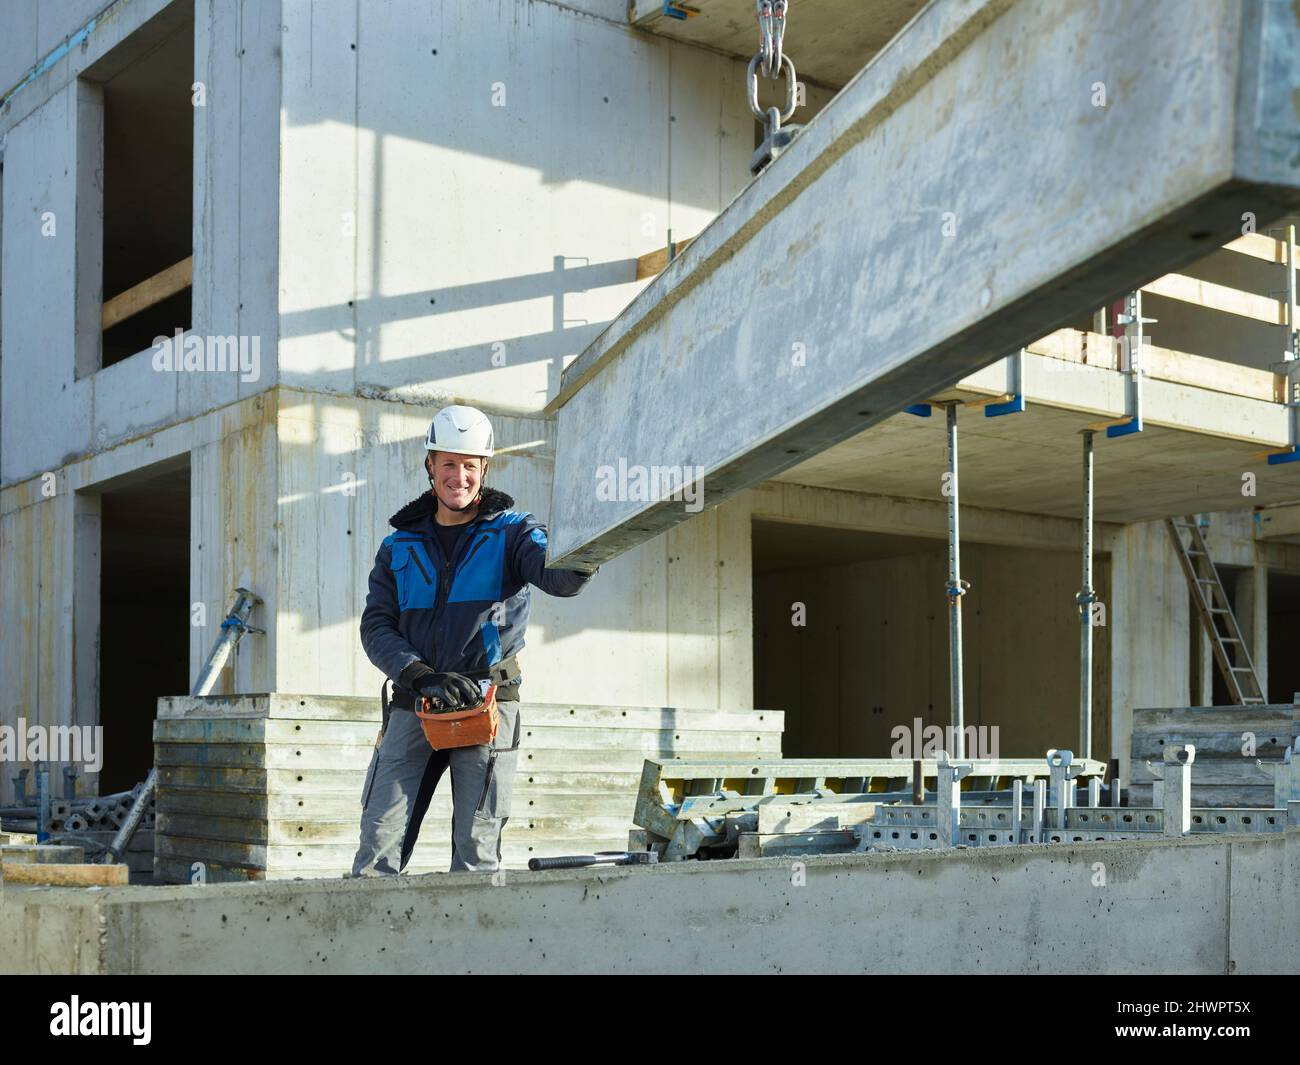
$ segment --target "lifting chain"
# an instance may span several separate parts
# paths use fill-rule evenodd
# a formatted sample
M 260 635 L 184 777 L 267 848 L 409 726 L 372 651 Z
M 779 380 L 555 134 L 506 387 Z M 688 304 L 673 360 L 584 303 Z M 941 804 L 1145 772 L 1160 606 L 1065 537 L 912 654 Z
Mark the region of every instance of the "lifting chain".
M 747 98 L 752 113 L 766 128 L 765 139 L 751 162 L 751 171 L 756 173 L 773 160 L 789 143 L 796 131 L 793 127 L 783 135 L 781 129 L 793 116 L 799 101 L 797 76 L 793 60 L 782 50 L 790 0 L 756 0 L 756 6 L 760 40 L 759 50 L 750 60 L 747 70 Z M 762 109 L 758 99 L 758 76 L 760 72 L 766 77 L 779 79 L 783 74 L 787 80 L 785 107 Z
M 781 71 L 783 52 L 783 41 L 789 0 L 756 0 L 758 23 L 759 22 L 761 71 L 765 77 L 778 77 Z

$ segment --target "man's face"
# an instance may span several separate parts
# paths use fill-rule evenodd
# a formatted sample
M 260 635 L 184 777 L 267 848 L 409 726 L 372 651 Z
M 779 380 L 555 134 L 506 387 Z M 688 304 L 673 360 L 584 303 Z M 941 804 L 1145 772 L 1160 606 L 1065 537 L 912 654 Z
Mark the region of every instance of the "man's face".
M 434 481 L 434 490 L 439 500 L 450 509 L 458 510 L 468 505 L 478 495 L 485 462 L 481 457 L 444 452 L 433 452 L 426 457 L 426 466 Z

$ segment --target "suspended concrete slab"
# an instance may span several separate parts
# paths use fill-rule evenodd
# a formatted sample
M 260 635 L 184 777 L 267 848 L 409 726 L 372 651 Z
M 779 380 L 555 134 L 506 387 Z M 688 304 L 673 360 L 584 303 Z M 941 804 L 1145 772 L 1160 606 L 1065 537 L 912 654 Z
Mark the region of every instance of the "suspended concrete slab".
M 1138 286 L 1192 261 L 1241 232 L 1243 214 L 1260 229 L 1300 204 L 1300 15 L 1290 0 L 1148 0 L 1140 5 L 1101 0 L 1048 4 L 1002 0 L 950 0 L 929 5 L 812 121 L 788 151 L 742 193 L 567 369 L 548 411 L 558 415 L 557 453 L 551 516 L 551 565 L 582 569 L 598 564 L 746 488 L 769 478 Z M 655 472 L 686 468 L 703 489 L 646 501 L 642 489 Z

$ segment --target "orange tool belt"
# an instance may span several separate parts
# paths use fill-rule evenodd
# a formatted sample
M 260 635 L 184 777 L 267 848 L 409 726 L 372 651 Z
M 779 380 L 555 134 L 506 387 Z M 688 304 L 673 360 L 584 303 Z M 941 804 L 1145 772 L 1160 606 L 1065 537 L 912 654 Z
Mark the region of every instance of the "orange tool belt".
M 494 684 L 489 686 L 483 701 L 476 707 L 439 713 L 431 712 L 431 701 L 427 696 L 419 698 L 415 712 L 421 723 L 426 738 L 433 750 L 443 750 L 471 746 L 491 744 L 498 730 L 500 719 L 495 696 L 496 688 Z

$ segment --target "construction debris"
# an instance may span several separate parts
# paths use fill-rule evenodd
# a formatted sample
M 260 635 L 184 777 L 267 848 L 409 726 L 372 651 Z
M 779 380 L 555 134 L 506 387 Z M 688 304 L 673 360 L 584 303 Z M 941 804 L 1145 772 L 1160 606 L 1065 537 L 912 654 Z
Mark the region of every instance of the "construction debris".
M 1103 781 L 1100 763 L 1074 760 L 1070 751 L 1050 751 L 1042 763 L 950 761 L 945 754 L 922 770 L 935 784 L 932 803 L 914 803 L 897 786 L 906 776 L 910 763 L 857 762 L 837 766 L 791 761 L 752 768 L 747 779 L 743 767 L 647 761 L 628 849 L 652 851 L 664 862 L 695 858 L 760 857 L 873 850 L 915 850 L 1125 840 L 1204 833 L 1269 833 L 1300 825 L 1300 743 L 1277 765 L 1275 806 L 1261 809 L 1191 807 L 1192 772 L 1196 751 L 1190 744 L 1168 744 L 1158 774 L 1163 778 L 1158 807 L 1121 806 L 1122 790 L 1119 780 Z M 831 779 L 815 770 L 862 774 Z

